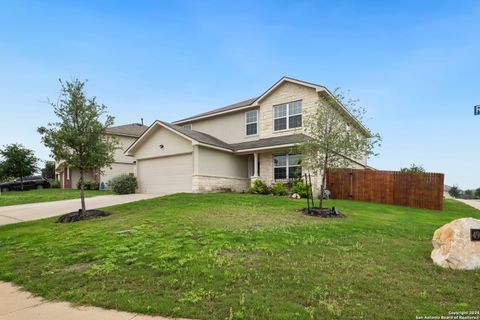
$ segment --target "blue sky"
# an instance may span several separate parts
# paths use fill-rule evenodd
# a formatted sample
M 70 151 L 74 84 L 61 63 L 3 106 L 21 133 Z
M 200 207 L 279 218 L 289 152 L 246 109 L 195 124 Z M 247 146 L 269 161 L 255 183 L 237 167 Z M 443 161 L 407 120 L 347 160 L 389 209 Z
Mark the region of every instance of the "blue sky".
M 46 98 L 57 99 L 59 91 L 58 78 L 69 79 L 76 77 L 88 80 L 88 93 L 107 105 L 117 124 L 139 122 L 142 116 L 147 124 L 157 119 L 171 121 L 259 95 L 284 75 L 322 84 L 330 88 L 341 87 L 362 103 L 368 110 L 367 126 L 382 135 L 384 140 L 379 156 L 370 160 L 370 165 L 382 169 L 394 170 L 412 163 L 423 164 L 427 170 L 446 173 L 446 183 L 466 188 L 480 187 L 480 116 L 473 117 L 473 106 L 480 103 L 480 1 L 241 1 L 235 2 L 175 1 L 0 1 L 0 145 L 19 142 L 32 149 L 43 159 L 49 159 L 49 152 L 41 143 L 35 128 L 55 119 Z

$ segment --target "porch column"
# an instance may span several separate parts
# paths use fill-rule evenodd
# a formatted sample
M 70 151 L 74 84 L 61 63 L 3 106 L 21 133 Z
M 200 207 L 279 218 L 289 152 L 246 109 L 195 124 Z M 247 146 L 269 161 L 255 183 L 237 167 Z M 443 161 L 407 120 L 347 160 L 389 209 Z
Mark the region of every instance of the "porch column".
M 257 177 L 259 176 L 258 169 L 258 153 L 254 153 L 254 175 L 252 176 Z

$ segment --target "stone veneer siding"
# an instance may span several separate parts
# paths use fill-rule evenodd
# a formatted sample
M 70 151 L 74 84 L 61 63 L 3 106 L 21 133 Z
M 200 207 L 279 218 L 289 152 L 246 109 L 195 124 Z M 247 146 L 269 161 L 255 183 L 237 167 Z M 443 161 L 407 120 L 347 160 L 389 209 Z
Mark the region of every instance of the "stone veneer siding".
M 266 97 L 260 102 L 259 129 L 259 138 L 267 138 L 285 135 L 290 135 L 296 132 L 299 133 L 303 131 L 303 127 L 301 128 L 290 129 L 279 131 L 274 131 L 273 128 L 274 117 L 273 116 L 274 106 L 299 100 L 302 100 L 302 120 L 303 122 L 310 112 L 316 108 L 319 97 L 315 89 L 292 83 L 286 82 L 277 88 L 276 90 Z
M 250 178 L 229 177 L 225 177 L 206 175 L 192 175 L 192 192 L 219 192 L 226 191 L 241 192 L 247 190 L 250 186 Z

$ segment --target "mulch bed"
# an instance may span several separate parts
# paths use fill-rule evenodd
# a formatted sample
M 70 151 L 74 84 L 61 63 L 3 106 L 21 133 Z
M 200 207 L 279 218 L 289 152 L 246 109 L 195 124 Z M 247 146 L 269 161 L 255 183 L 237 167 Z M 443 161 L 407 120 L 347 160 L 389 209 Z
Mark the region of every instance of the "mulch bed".
M 59 217 L 56 223 L 70 223 L 85 220 L 109 216 L 111 213 L 99 210 L 87 210 L 84 216 L 81 214 L 81 210 L 77 211 L 71 212 L 63 215 Z
M 310 213 L 307 208 L 303 208 L 298 210 L 307 215 L 312 216 L 323 218 L 346 218 L 347 216 L 339 211 L 334 207 L 330 208 L 321 208 L 323 209 L 317 208 L 310 208 Z

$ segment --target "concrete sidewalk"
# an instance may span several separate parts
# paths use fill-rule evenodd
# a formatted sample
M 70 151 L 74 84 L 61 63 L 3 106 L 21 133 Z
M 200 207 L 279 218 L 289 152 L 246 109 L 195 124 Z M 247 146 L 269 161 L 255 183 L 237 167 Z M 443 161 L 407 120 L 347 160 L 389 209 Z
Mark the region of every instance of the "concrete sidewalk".
M 460 199 L 455 199 L 468 205 L 479 210 L 480 210 L 480 200 L 476 200 Z
M 0 282 L 0 320 L 29 320 L 33 319 L 38 320 L 134 320 L 163 320 L 174 319 L 157 316 L 149 316 L 132 313 L 110 310 L 94 307 L 75 307 L 68 303 L 64 302 L 50 302 L 34 296 L 9 283 Z
M 78 210 L 80 207 L 80 199 L 70 199 L 72 200 L 67 200 L 37 203 L 0 207 L 0 225 L 11 224 L 25 221 L 36 220 L 59 215 Z M 108 195 L 85 198 L 87 209 L 93 209 L 120 204 L 146 199 L 162 196 L 157 194 L 130 194 L 126 195 Z

